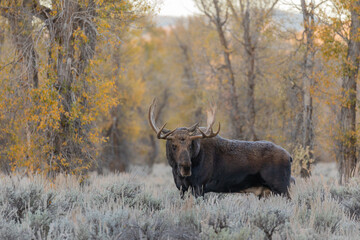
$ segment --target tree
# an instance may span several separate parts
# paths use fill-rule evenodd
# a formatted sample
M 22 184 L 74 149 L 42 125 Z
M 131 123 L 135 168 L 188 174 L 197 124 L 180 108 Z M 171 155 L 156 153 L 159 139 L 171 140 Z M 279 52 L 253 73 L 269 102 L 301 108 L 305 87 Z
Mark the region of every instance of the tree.
M 344 135 L 343 136 L 344 139 L 340 142 L 338 159 L 339 165 L 340 183 L 347 183 L 351 177 L 357 173 L 355 171 L 357 166 L 356 145 L 357 141 L 356 130 L 356 112 L 357 100 L 356 96 L 357 88 L 357 81 L 359 70 L 360 44 L 360 1 L 355 1 L 351 0 L 349 4 L 350 18 L 351 18 L 349 38 L 347 40 L 347 51 L 345 60 L 343 63 L 342 90 L 342 96 L 344 101 L 341 106 L 340 119 L 340 129 Z
M 6 8 L 1 8 L 1 15 L 9 20 L 9 24 L 12 30 L 12 36 L 14 44 L 18 52 L 19 59 L 21 63 L 22 67 L 22 72 L 19 76 L 23 76 L 24 80 L 28 86 L 38 87 L 38 71 L 37 67 L 38 61 L 38 57 L 36 52 L 32 35 L 33 28 L 32 21 L 32 14 L 28 11 L 32 1 L 30 0 L 25 0 L 23 1 L 11 1 L 7 3 L 8 7 Z M 0 5 L 4 1 L 0 1 Z
M 339 183 L 347 183 L 351 177 L 357 174 L 356 170 L 358 162 L 357 157 L 357 137 L 356 119 L 357 99 L 356 95 L 357 91 L 357 81 L 359 70 L 360 44 L 360 1 L 353 0 L 349 1 L 339 1 L 333 0 L 330 4 L 333 16 L 327 16 L 324 10 L 321 21 L 325 24 L 320 31 L 320 35 L 323 41 L 322 50 L 323 54 L 330 60 L 336 59 L 339 63 L 336 68 L 340 79 L 341 89 L 339 122 L 338 145 L 336 157 L 338 162 L 339 172 L 340 177 Z
M 231 50 L 229 45 L 229 41 L 226 36 L 225 31 L 225 24 L 227 23 L 229 15 L 228 8 L 224 3 L 218 0 L 198 0 L 197 3 L 199 8 L 202 13 L 204 13 L 211 23 L 215 26 L 219 39 L 222 48 L 222 52 L 224 61 L 224 65 L 219 69 L 225 69 L 225 74 L 226 78 L 225 80 L 227 88 L 226 99 L 230 108 L 230 114 L 232 125 L 234 128 L 234 136 L 241 139 L 245 139 L 244 130 L 244 126 L 245 120 L 243 115 L 240 109 L 236 85 L 236 82 L 231 59 Z
M 245 74 L 247 86 L 247 109 L 248 135 L 247 139 L 254 140 L 258 139 L 255 129 L 255 120 L 256 116 L 255 103 L 255 94 L 254 94 L 257 76 L 259 72 L 258 63 L 260 46 L 259 42 L 262 35 L 261 33 L 267 25 L 272 16 L 272 11 L 279 0 L 255 2 L 246 0 L 240 0 L 236 10 L 235 4 L 231 0 L 227 0 L 227 4 L 231 10 L 236 25 L 240 26 L 242 37 L 237 37 L 238 33 L 232 34 L 235 38 L 243 47 L 244 58 Z
M 312 152 L 314 147 L 313 112 L 313 101 L 312 92 L 314 85 L 314 76 L 315 54 L 316 50 L 315 49 L 314 41 L 315 21 L 314 13 L 315 7 L 315 2 L 312 0 L 308 5 L 305 0 L 301 0 L 301 6 L 303 17 L 305 48 L 303 67 L 303 141 L 302 145 L 305 148 L 309 147 L 310 152 Z
M 124 27 L 150 9 L 145 1 L 130 2 L 118 1 L 111 2 L 107 1 L 83 0 L 72 1 L 62 0 L 54 0 L 42 3 L 38 0 L 29 0 L 15 1 L 1 0 L 0 5 L 1 14 L 8 19 L 9 24 L 17 51 L 17 59 L 12 65 L 16 66 L 20 63 L 24 66 L 28 85 L 33 87 L 20 94 L 28 102 L 18 114 L 17 118 L 25 125 L 13 130 L 14 137 L 20 135 L 25 127 L 28 149 L 22 149 L 22 139 L 18 138 L 13 144 L 21 149 L 12 152 L 21 152 L 23 156 L 8 156 L 13 162 L 13 168 L 27 167 L 31 171 L 43 171 L 47 173 L 63 171 L 69 173 L 81 174 L 87 171 L 94 162 L 95 158 L 95 148 L 102 140 L 101 129 L 96 128 L 96 121 L 117 103 L 118 99 L 113 92 L 114 79 L 102 78 L 91 70 L 104 63 L 103 59 L 94 58 L 98 52 L 96 47 L 100 37 L 109 37 L 108 30 L 113 26 L 124 29 Z M 110 42 L 116 39 L 112 38 Z

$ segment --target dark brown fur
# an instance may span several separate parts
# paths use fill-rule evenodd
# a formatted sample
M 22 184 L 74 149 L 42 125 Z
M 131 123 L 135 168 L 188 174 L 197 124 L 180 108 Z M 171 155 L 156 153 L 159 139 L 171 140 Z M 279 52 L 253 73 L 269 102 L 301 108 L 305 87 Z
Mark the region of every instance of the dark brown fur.
M 166 152 L 168 161 L 171 167 L 177 188 L 181 190 L 182 194 L 190 188 L 195 196 L 202 196 L 208 192 L 254 192 L 253 190 L 247 191 L 252 188 L 270 189 L 274 194 L 283 194 L 288 195 L 288 189 L 290 185 L 291 177 L 291 156 L 287 151 L 271 142 L 265 141 L 258 141 L 252 142 L 248 141 L 230 140 L 218 136 L 210 138 L 191 140 L 189 136 L 195 134 L 187 128 L 178 128 L 171 134 L 172 138 L 167 140 L 166 145 Z

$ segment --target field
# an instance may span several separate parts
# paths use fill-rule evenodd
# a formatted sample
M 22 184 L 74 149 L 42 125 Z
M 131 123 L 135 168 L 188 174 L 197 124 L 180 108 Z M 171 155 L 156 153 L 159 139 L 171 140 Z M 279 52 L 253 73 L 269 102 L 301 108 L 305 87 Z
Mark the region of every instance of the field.
M 0 239 L 359 239 L 360 231 L 360 185 L 354 181 L 349 187 L 338 186 L 334 178 L 336 171 L 334 164 L 324 164 L 316 166 L 313 177 L 306 181 L 297 178 L 297 184 L 292 186 L 291 201 L 279 196 L 274 196 L 259 200 L 253 195 L 235 194 L 207 194 L 204 199 L 195 199 L 189 195 L 185 200 L 181 200 L 170 174 L 170 167 L 160 164 L 154 166 L 154 172 L 148 175 L 138 169 L 134 169 L 131 174 L 109 174 L 105 176 L 91 175 L 85 183 L 80 185 L 74 177 L 59 176 L 51 183 L 38 176 L 29 177 L 9 176 L 1 176 L 0 195 Z

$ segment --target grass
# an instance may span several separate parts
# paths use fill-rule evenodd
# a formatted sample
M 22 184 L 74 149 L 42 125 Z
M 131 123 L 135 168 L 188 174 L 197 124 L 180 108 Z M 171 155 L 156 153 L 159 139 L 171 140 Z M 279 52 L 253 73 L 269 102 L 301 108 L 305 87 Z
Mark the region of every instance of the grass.
M 0 193 L 0 239 L 357 239 L 360 234 L 360 181 L 354 180 L 348 187 L 338 186 L 327 165 L 314 170 L 314 176 L 307 180 L 298 179 L 291 191 L 292 200 L 277 196 L 259 200 L 254 195 L 234 194 L 206 194 L 205 198 L 194 199 L 190 194 L 186 199 L 181 200 L 170 173 L 170 167 L 158 164 L 150 176 L 141 171 L 135 171 L 131 174 L 91 175 L 85 184 L 80 185 L 74 177 L 59 176 L 51 183 L 39 176 L 24 177 L 12 176 L 1 176 Z

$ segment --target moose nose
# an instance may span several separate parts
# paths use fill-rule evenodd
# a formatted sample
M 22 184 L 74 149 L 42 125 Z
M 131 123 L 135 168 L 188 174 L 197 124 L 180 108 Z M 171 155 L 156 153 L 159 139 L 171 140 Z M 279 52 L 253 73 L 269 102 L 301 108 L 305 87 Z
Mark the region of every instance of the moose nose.
M 186 177 L 191 176 L 191 163 L 181 163 L 183 164 L 179 164 L 179 172 L 181 176 Z
M 181 164 L 180 167 L 185 171 L 190 171 L 191 167 L 191 165 L 189 164 Z

